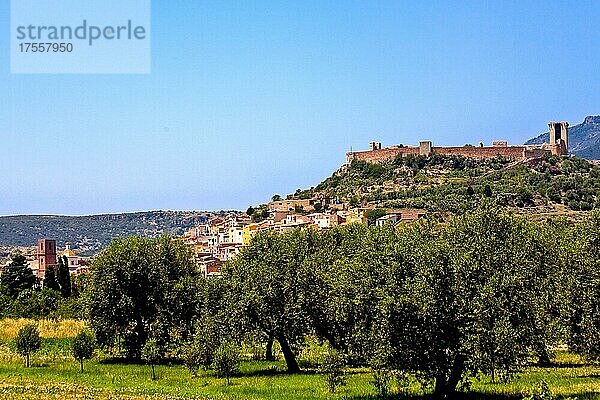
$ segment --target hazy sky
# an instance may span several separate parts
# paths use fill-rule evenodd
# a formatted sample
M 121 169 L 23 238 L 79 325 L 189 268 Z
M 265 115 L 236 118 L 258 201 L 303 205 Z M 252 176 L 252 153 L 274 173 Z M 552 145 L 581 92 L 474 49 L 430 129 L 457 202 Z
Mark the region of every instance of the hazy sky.
M 348 149 L 365 149 L 372 139 L 386 144 L 417 144 L 420 138 L 442 145 L 458 145 L 504 139 L 517 144 L 543 131 L 552 119 L 580 123 L 586 115 L 600 114 L 600 29 L 600 8 L 597 1 L 334 1 L 216 1 L 186 0 L 154 1 L 152 12 L 152 73 L 148 75 L 11 75 L 9 59 L 9 1 L 0 2 L 0 178 L 0 214 L 45 213 L 78 214 L 156 209 L 239 209 L 268 200 L 274 193 L 284 194 L 316 184 L 340 166 Z

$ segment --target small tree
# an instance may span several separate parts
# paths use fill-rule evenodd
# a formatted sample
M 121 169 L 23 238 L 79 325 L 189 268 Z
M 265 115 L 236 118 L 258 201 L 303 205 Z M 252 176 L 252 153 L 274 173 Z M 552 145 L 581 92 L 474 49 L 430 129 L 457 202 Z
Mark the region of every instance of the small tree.
M 343 355 L 335 349 L 331 349 L 325 356 L 320 368 L 320 372 L 325 375 L 328 389 L 330 393 L 334 393 L 337 387 L 345 385 L 345 378 L 343 369 L 345 365 L 345 361 Z
M 214 356 L 213 366 L 216 371 L 218 376 L 226 378 L 228 386 L 230 383 L 230 378 L 239 372 L 240 352 L 234 343 L 223 343 L 217 350 Z
M 221 344 L 224 333 L 218 320 L 212 316 L 204 315 L 198 322 L 196 326 L 196 332 L 193 338 L 184 348 L 184 363 L 194 376 L 200 367 L 206 368 L 210 368 L 214 360 L 215 353 Z
M 34 353 L 40 349 L 41 345 L 41 340 L 38 329 L 36 324 L 29 324 L 20 329 L 15 339 L 15 345 L 18 353 L 26 357 L 26 367 L 29 368 L 30 366 L 30 355 Z
M 389 351 L 383 343 L 378 343 L 379 347 L 376 351 L 375 357 L 371 361 L 371 367 L 373 374 L 373 378 L 370 382 L 374 387 L 376 391 L 377 397 L 385 399 L 389 397 L 391 393 L 392 376 L 392 372 L 389 366 L 387 354 Z
M 87 330 L 83 330 L 75 337 L 72 343 L 72 353 L 74 358 L 80 362 L 81 368 L 81 372 L 84 373 L 84 360 L 92 358 L 94 350 L 96 346 L 96 342 L 95 337 L 91 331 Z
M 202 364 L 201 360 L 202 356 L 202 348 L 196 339 L 188 343 L 183 349 L 183 361 L 185 365 L 194 377 L 196 376 L 199 369 Z
M 142 358 L 150 364 L 152 369 L 152 380 L 156 380 L 155 367 L 156 363 L 162 358 L 163 354 L 162 348 L 158 344 L 156 340 L 152 339 L 153 340 L 148 340 L 145 344 L 142 349 Z

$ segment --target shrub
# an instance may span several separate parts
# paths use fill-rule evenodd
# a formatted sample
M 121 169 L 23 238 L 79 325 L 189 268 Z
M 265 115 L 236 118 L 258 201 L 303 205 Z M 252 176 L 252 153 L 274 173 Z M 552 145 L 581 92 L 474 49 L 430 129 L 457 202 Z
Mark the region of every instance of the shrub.
M 308 337 L 305 341 L 301 351 L 298 358 L 300 363 L 302 367 L 311 368 L 316 368 L 320 366 L 328 353 L 329 349 L 327 344 L 323 343 L 319 343 L 317 339 L 313 337 Z
M 184 347 L 183 352 L 183 361 L 188 370 L 192 373 L 193 376 L 196 376 L 198 369 L 204 364 L 203 360 L 205 359 L 202 343 L 198 340 L 193 340 Z
M 325 375 L 328 389 L 330 393 L 335 393 L 336 388 L 345 385 L 344 369 L 345 365 L 345 359 L 341 353 L 336 350 L 332 349 L 325 355 L 319 371 Z
M 392 375 L 391 371 L 387 368 L 383 367 L 377 367 L 373 369 L 373 378 L 371 382 L 374 386 L 376 390 L 377 396 L 381 398 L 387 398 L 390 394 L 391 383 Z
M 247 333 L 243 338 L 241 347 L 241 351 L 242 355 L 249 355 L 249 359 L 256 361 L 260 361 L 265 359 L 265 350 L 263 342 L 267 340 L 261 334 L 257 335 L 254 333 Z
M 549 388 L 548 383 L 543 379 L 536 387 L 531 395 L 524 397 L 524 400 L 551 400 L 555 398 Z
M 15 345 L 18 353 L 26 357 L 26 367 L 28 368 L 30 365 L 30 355 L 34 353 L 40 349 L 41 345 L 41 340 L 39 332 L 36 324 L 29 324 L 20 329 L 15 339 Z
M 230 378 L 239 372 L 240 353 L 237 347 L 234 343 L 228 342 L 220 345 L 216 352 L 215 351 L 213 366 L 219 377 L 226 378 L 228 386 L 230 383 Z

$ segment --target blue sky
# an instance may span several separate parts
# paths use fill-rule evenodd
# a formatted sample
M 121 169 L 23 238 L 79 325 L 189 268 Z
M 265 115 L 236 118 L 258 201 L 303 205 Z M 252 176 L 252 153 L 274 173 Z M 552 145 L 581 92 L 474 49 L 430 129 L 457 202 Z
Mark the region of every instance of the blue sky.
M 0 214 L 80 214 L 158 209 L 239 209 L 268 200 L 274 193 L 284 194 L 315 185 L 340 166 L 348 149 L 365 149 L 370 140 L 379 140 L 385 145 L 418 143 L 419 139 L 429 139 L 440 145 L 458 145 L 504 139 L 517 144 L 543 131 L 548 121 L 560 119 L 579 124 L 586 115 L 600 114 L 600 52 L 599 7 L 595 1 L 466 1 L 460 2 L 334 1 L 215 1 L 181 0 L 176 2 L 154 1 L 152 12 L 152 74 L 144 75 L 10 75 L 8 1 L 0 6 L 0 130 Z

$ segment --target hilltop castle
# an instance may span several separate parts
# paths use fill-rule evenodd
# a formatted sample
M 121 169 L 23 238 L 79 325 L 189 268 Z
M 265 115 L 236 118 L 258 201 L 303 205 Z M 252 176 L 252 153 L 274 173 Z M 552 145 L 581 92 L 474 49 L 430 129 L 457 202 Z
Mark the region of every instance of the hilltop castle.
M 539 145 L 521 145 L 509 146 L 506 141 L 494 141 L 491 146 L 485 146 L 480 142 L 478 146 L 467 145 L 463 146 L 442 147 L 434 146 L 431 141 L 421 141 L 418 146 L 401 146 L 382 147 L 380 142 L 371 142 L 369 151 L 347 152 L 346 157 L 346 164 L 352 163 L 353 159 L 375 163 L 391 160 L 399 156 L 412 155 L 420 155 L 427 156 L 431 154 L 450 155 L 456 155 L 479 159 L 488 159 L 500 156 L 518 161 L 542 157 L 549 154 L 556 155 L 568 155 L 568 122 L 549 122 L 550 142 Z

